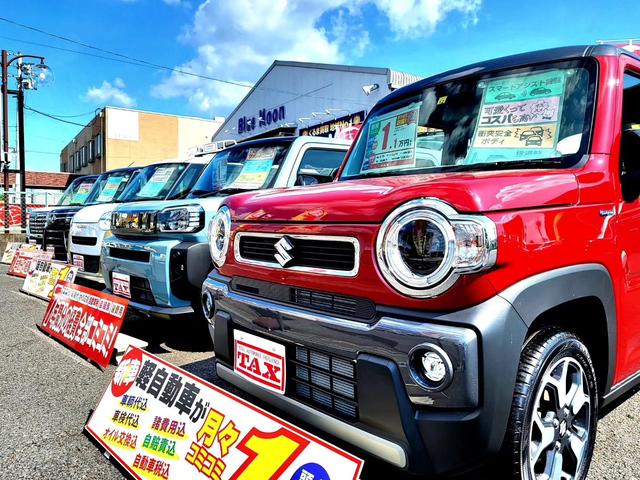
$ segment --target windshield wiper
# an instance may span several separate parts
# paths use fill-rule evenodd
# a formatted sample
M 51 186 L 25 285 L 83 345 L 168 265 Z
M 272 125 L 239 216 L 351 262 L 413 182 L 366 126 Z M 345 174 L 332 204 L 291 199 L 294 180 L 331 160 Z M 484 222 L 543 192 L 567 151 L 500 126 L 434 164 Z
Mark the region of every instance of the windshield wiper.
M 515 161 L 511 160 L 499 161 L 488 163 L 466 164 L 462 165 L 444 166 L 442 170 L 446 172 L 483 171 L 516 169 L 537 168 L 552 168 L 562 164 L 561 159 L 539 159 L 537 160 L 519 160 Z

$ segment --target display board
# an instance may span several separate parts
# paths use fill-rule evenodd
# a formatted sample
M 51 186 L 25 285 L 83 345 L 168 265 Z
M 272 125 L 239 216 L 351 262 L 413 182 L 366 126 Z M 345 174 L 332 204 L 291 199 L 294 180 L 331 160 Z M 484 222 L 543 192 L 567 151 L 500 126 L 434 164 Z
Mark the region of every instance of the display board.
M 14 256 L 7 273 L 10 275 L 22 278 L 26 278 L 28 272 L 31 264 L 31 261 L 35 259 L 50 260 L 53 258 L 53 252 L 47 251 L 33 250 L 35 251 L 19 249 Z
M 292 425 L 238 397 L 150 354 L 134 347 L 125 354 L 104 394 L 85 427 L 88 432 L 136 479 L 209 479 L 232 480 L 267 479 L 308 480 L 354 480 L 358 478 L 363 464 L 362 460 Z
M 53 295 L 55 285 L 60 281 L 73 282 L 79 269 L 75 266 L 66 264 L 50 260 L 38 259 L 33 259 L 31 263 L 21 290 L 26 293 L 48 301 Z
M 125 316 L 128 304 L 127 300 L 82 286 L 64 282 L 60 282 L 55 285 L 52 298 L 39 328 L 80 354 L 104 368 L 108 365 L 115 345 L 116 338 Z
M 17 251 L 21 249 L 24 251 L 35 251 L 41 249 L 40 245 L 18 242 L 9 242 L 7 244 L 0 263 L 11 264 L 15 255 Z

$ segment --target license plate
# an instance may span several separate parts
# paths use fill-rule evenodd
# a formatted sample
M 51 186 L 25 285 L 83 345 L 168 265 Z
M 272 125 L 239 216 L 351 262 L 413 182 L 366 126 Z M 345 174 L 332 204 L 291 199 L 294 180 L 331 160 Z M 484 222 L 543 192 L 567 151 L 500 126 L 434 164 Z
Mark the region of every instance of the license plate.
M 130 275 L 118 273 L 113 271 L 112 276 L 112 289 L 114 294 L 128 298 L 131 298 L 130 283 Z
M 278 393 L 283 394 L 285 390 L 286 372 L 285 346 L 242 331 L 234 331 L 234 371 L 251 382 Z
M 73 257 L 73 265 L 78 267 L 79 272 L 80 271 L 84 271 L 84 256 L 82 255 L 78 255 L 74 254 Z

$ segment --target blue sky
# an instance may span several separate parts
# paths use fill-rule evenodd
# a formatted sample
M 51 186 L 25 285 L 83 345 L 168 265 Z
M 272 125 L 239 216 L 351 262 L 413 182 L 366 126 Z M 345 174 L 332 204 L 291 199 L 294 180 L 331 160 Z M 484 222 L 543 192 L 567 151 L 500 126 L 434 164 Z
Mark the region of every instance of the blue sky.
M 157 64 L 188 70 L 200 74 L 246 84 L 254 83 L 273 60 L 297 60 L 388 67 L 425 76 L 476 61 L 519 52 L 562 45 L 592 43 L 600 39 L 640 37 L 637 1 L 602 2 L 578 0 L 519 2 L 500 0 L 299 0 L 58 0 L 33 0 L 29 2 L 15 2 L 0 12 L 0 16 L 78 41 Z M 0 21 L 0 48 L 45 56 L 55 75 L 55 83 L 37 91 L 27 92 L 26 105 L 54 115 L 82 115 L 67 120 L 83 124 L 91 119 L 89 112 L 106 104 L 132 106 L 145 110 L 206 117 L 228 114 L 248 90 L 242 87 L 58 50 L 28 42 L 71 49 L 98 55 L 111 56 Z M 27 169 L 58 171 L 59 151 L 82 127 L 58 122 L 27 111 L 26 118 Z M 14 109 L 10 109 L 11 127 L 15 125 Z M 12 143 L 16 132 L 11 128 Z

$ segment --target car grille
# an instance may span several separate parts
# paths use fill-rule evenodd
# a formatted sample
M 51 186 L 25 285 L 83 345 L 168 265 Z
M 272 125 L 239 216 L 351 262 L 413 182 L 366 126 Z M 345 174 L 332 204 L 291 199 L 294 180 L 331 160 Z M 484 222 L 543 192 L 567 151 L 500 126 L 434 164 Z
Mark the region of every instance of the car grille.
M 97 238 L 93 237 L 79 236 L 72 236 L 72 242 L 77 245 L 91 246 L 95 246 L 97 242 Z
M 365 298 L 334 294 L 299 288 L 275 283 L 241 277 L 233 277 L 231 284 L 233 290 L 246 294 L 320 311 L 369 322 L 375 319 L 376 309 L 375 304 L 370 300 Z
M 334 239 L 330 237 L 322 238 L 298 235 L 258 235 L 246 233 L 239 233 L 236 237 L 238 244 L 236 255 L 238 261 L 280 268 L 303 270 L 321 270 L 327 273 L 346 274 L 353 276 L 356 274 L 359 261 L 359 251 L 357 239 Z M 284 267 L 276 260 L 277 249 L 276 244 L 284 237 L 293 248 L 286 250 L 291 259 Z
M 40 213 L 34 213 L 29 216 L 28 225 L 30 234 L 34 236 L 42 236 L 45 228 L 47 215 Z
M 301 401 L 347 421 L 354 422 L 358 420 L 358 410 L 356 386 L 356 362 L 344 358 L 330 355 L 320 351 L 300 346 L 296 346 L 291 349 L 287 368 L 289 372 L 288 387 L 288 394 Z
M 117 211 L 112 214 L 112 230 L 114 235 L 126 237 L 131 235 L 135 236 L 144 234 L 155 233 L 156 229 L 156 212 L 151 211 L 137 212 L 117 212 Z
M 100 269 L 100 257 L 98 256 L 87 255 L 83 255 L 84 265 L 84 272 L 91 273 L 98 273 Z
M 109 256 L 113 258 L 117 258 L 127 260 L 141 262 L 149 262 L 150 256 L 149 252 L 143 251 L 131 250 L 120 248 L 110 247 L 109 252 Z
M 130 286 L 131 300 L 135 302 L 147 305 L 156 305 L 156 301 L 151 289 L 148 279 L 142 277 L 130 276 Z M 113 272 L 111 272 L 111 280 L 113 283 L 112 276 Z

